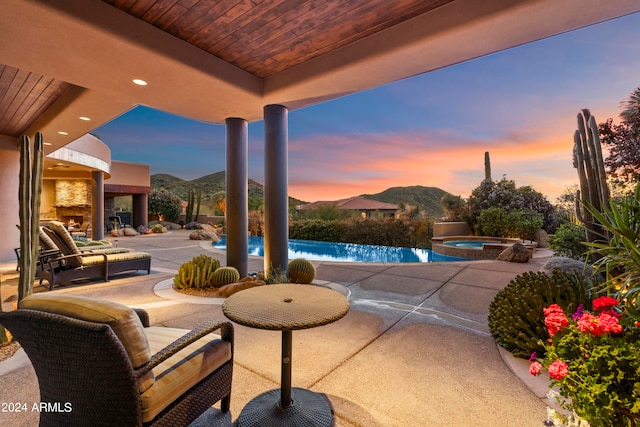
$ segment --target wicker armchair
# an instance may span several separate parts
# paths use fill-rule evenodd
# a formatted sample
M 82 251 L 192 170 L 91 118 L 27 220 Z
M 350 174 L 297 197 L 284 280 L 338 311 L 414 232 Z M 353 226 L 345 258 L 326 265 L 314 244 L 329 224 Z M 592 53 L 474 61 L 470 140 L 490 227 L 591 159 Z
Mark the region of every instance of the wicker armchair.
M 229 411 L 233 360 L 233 327 L 228 321 L 206 323 L 191 331 L 160 327 L 149 327 L 149 319 L 145 310 L 135 310 L 120 304 L 91 298 L 46 293 L 29 296 L 21 302 L 20 309 L 0 314 L 0 323 L 10 331 L 25 350 L 33 365 L 38 378 L 41 402 L 50 409 L 40 413 L 40 425 L 87 425 L 96 426 L 187 425 L 221 399 L 221 412 Z M 210 334 L 220 328 L 221 336 Z

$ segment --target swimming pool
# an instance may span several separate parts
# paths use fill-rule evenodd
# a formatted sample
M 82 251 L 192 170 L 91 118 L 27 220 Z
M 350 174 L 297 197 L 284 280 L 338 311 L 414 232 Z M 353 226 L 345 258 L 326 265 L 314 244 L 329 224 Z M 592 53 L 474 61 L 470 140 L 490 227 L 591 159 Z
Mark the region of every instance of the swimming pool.
M 309 260 L 324 261 L 359 262 L 400 263 L 417 262 L 434 262 L 468 260 L 468 259 L 437 254 L 430 250 L 410 248 L 344 243 L 327 242 L 289 239 L 288 259 L 305 258 Z M 264 256 L 263 237 L 249 237 L 248 255 Z M 226 250 L 226 241 L 224 236 L 221 241 L 212 245 L 217 249 Z

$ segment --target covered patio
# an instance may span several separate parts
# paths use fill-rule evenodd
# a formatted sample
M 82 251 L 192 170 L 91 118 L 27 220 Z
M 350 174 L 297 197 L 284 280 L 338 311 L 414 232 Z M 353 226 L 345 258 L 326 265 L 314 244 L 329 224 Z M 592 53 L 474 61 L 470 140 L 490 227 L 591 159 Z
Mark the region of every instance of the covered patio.
M 330 100 L 553 35 L 640 10 L 636 0 L 605 2 L 597 0 L 476 0 L 403 1 L 364 0 L 318 4 L 307 1 L 264 2 L 226 1 L 85 0 L 80 9 L 74 0 L 6 0 L 0 18 L 0 100 L 0 187 L 0 213 L 4 238 L 0 244 L 0 260 L 10 260 L 19 237 L 16 228 L 19 154 L 15 139 L 22 134 L 44 133 L 47 153 L 64 146 L 136 106 L 144 105 L 193 119 L 226 125 L 228 264 L 237 268 L 242 275 L 247 273 L 247 124 L 264 119 L 266 252 L 264 266 L 287 266 L 287 132 L 289 111 Z

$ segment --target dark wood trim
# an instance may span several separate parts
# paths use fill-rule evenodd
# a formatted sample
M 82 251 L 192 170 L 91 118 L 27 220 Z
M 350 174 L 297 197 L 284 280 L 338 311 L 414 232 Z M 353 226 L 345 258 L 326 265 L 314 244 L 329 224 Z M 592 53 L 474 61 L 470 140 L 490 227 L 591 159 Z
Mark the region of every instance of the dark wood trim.
M 104 193 L 111 196 L 116 195 L 123 195 L 144 194 L 148 194 L 152 191 L 150 187 L 142 186 L 124 185 L 106 184 L 104 186 Z

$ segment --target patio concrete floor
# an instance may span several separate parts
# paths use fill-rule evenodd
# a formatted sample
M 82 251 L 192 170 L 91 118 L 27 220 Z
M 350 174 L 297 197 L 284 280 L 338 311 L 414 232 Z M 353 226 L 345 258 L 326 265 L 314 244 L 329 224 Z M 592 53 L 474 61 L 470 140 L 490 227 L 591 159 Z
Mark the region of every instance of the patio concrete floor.
M 344 318 L 330 325 L 293 333 L 292 384 L 325 395 L 334 409 L 334 426 L 386 427 L 391 426 L 487 426 L 540 427 L 546 420 L 546 380 L 528 376 L 528 362 L 516 359 L 498 348 L 488 329 L 486 318 L 490 301 L 515 276 L 525 271 L 538 270 L 551 252 L 540 249 L 527 265 L 495 261 L 470 261 L 412 264 L 317 263 L 317 279 L 348 295 L 351 310 Z M 151 274 L 135 273 L 118 275 L 106 283 L 93 281 L 56 288 L 54 292 L 103 298 L 146 309 L 153 324 L 190 329 L 207 319 L 224 319 L 219 300 L 204 298 L 188 298 L 171 290 L 157 291 L 171 280 L 181 264 L 203 252 L 225 262 L 225 253 L 212 248 L 211 242 L 188 241 L 189 232 L 180 230 L 165 234 L 118 238 L 120 246 L 150 252 L 153 257 Z M 192 425 L 233 426 L 241 410 L 252 398 L 268 390 L 279 387 L 281 333 L 235 325 L 235 364 L 230 414 L 220 414 L 217 404 Z M 37 379 L 25 353 L 21 349 L 13 358 L 0 363 L 0 402 L 39 402 Z M 0 413 L 0 425 L 37 426 L 38 413 Z M 263 258 L 250 257 L 249 271 L 263 270 Z M 16 291 L 10 280 L 1 289 L 3 299 Z M 4 303 L 3 310 L 11 310 L 11 303 Z

